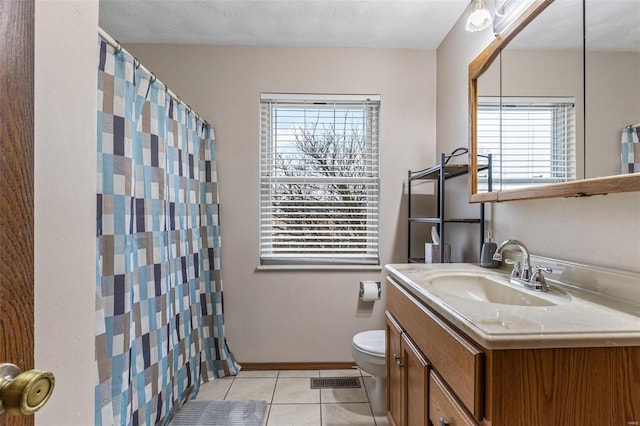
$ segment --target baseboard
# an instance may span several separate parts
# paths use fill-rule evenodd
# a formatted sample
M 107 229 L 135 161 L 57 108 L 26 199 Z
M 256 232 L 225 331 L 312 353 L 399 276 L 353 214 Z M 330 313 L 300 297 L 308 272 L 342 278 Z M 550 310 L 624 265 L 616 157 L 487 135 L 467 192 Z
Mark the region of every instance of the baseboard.
M 240 362 L 239 363 L 244 371 L 282 370 L 332 370 L 356 368 L 355 362 L 293 362 L 271 363 L 262 363 Z

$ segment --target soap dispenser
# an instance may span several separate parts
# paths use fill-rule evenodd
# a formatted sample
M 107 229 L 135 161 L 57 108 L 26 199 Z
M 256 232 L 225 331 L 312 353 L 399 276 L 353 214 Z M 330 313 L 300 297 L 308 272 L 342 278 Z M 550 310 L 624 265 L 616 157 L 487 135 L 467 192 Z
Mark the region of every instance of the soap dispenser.
M 501 262 L 493 259 L 493 255 L 495 254 L 497 247 L 497 243 L 493 242 L 492 235 L 492 230 L 487 231 L 487 236 L 483 244 L 481 252 L 480 261 L 480 266 L 487 268 L 497 268 L 501 266 Z

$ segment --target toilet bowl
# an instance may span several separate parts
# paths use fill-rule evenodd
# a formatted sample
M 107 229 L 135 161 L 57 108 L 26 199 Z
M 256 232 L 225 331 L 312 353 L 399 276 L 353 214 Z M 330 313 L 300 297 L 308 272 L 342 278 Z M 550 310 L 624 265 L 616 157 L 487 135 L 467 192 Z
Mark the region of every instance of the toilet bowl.
M 386 384 L 385 357 L 385 330 L 371 330 L 358 333 L 353 337 L 352 346 L 352 352 L 355 363 L 361 369 L 372 376 L 373 380 L 372 388 L 368 389 L 371 406 L 374 413 L 377 416 L 385 415 L 386 411 L 385 388 Z

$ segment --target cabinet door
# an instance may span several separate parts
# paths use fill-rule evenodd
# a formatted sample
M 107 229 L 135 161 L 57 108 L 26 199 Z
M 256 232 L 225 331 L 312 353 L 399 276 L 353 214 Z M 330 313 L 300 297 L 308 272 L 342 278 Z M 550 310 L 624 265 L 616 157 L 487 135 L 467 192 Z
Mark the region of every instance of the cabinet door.
M 405 426 L 428 426 L 428 404 L 427 400 L 428 396 L 429 376 L 430 367 L 424 357 L 407 335 L 403 333 L 401 342 L 402 352 L 402 356 L 404 363 L 403 371 L 404 405 Z
M 400 426 L 404 426 L 403 391 L 402 371 L 403 366 L 401 338 L 402 338 L 402 330 L 391 314 L 387 310 L 386 315 L 386 362 L 387 384 L 386 394 L 387 416 L 391 425 Z
M 404 333 L 408 335 L 428 360 L 434 370 L 436 370 L 456 396 L 478 420 L 482 420 L 484 407 L 483 397 L 484 393 L 484 352 L 459 333 L 425 306 L 391 278 L 387 279 L 387 308 L 402 327 Z
M 460 403 L 456 399 L 443 382 L 442 379 L 432 372 L 430 375 L 429 413 L 430 419 L 433 425 L 440 426 L 477 426 L 478 423 L 468 414 Z

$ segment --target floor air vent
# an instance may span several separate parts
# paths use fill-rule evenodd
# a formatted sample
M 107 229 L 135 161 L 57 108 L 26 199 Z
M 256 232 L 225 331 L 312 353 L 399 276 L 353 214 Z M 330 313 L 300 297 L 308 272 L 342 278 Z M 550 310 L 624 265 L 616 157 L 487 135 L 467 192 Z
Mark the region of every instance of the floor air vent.
M 358 377 L 323 377 L 321 378 L 311 378 L 311 389 L 331 389 L 354 388 L 360 388 L 361 386 L 360 381 Z

